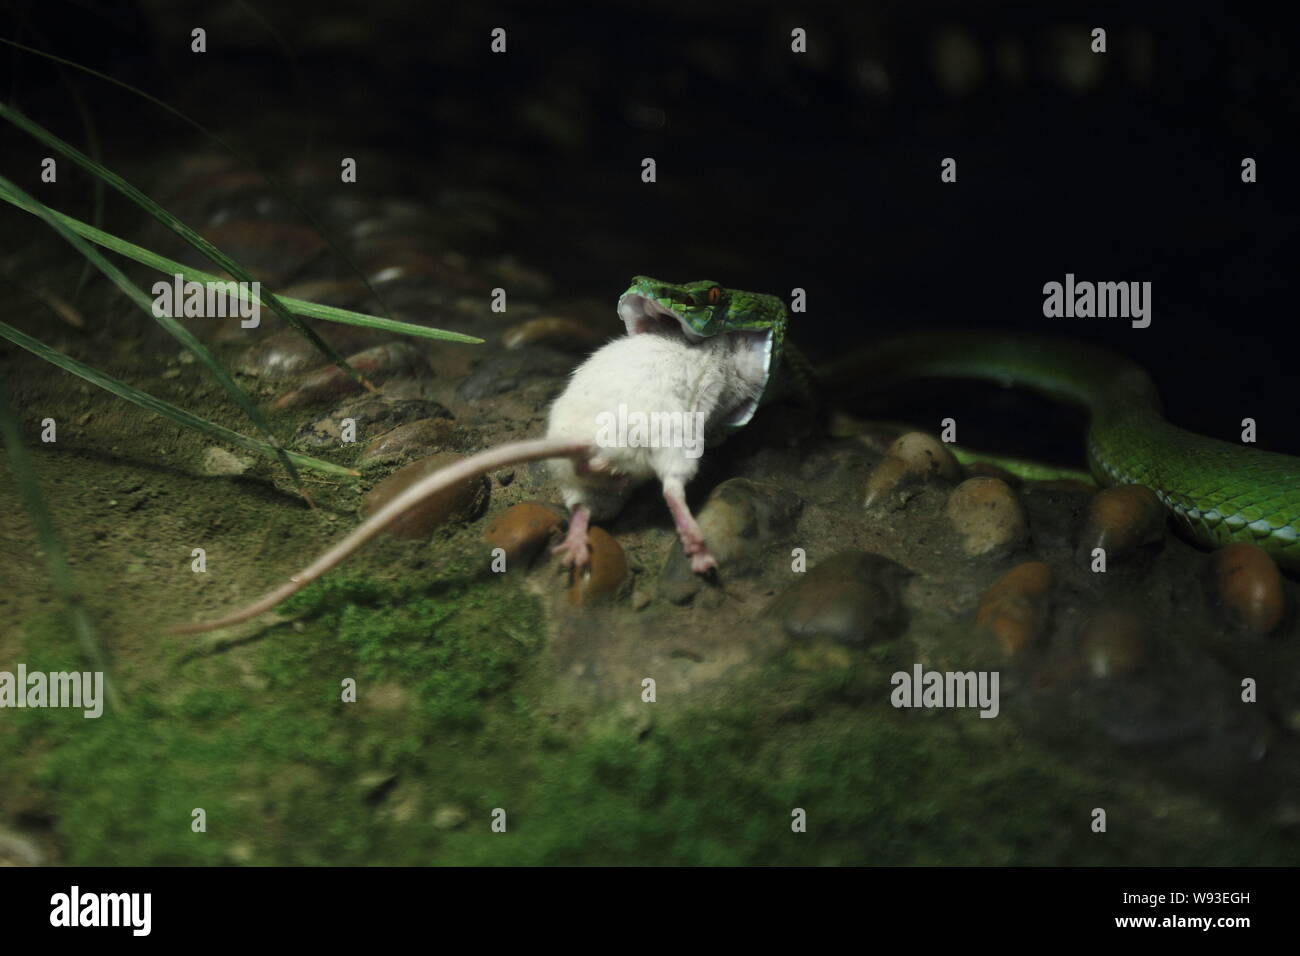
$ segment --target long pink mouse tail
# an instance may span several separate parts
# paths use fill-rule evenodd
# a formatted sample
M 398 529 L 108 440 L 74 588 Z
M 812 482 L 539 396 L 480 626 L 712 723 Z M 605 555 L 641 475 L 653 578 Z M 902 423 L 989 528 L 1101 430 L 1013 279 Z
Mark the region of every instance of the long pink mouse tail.
M 192 634 L 238 624 L 270 609 L 343 561 L 403 513 L 428 497 L 454 485 L 511 465 L 552 458 L 585 456 L 591 452 L 591 443 L 557 439 L 539 439 L 507 443 L 477 454 L 426 477 L 409 487 L 318 558 L 315 562 L 282 585 L 241 609 L 219 619 L 169 628 L 169 634 Z

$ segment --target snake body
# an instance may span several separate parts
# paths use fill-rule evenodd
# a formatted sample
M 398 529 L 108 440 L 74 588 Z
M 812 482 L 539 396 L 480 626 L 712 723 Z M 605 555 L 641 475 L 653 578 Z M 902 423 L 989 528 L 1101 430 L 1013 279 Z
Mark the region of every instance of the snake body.
M 1141 484 L 1151 489 L 1192 539 L 1210 548 L 1244 540 L 1267 551 L 1283 567 L 1300 571 L 1300 458 L 1197 435 L 1165 420 L 1154 383 L 1139 366 L 1109 352 L 1089 346 L 1039 338 L 1004 338 L 975 333 L 913 335 L 887 342 L 866 357 L 849 357 L 828 368 L 829 377 L 861 382 L 865 375 L 876 385 L 918 377 L 950 377 L 989 380 L 1007 385 L 1028 387 L 1088 411 L 1087 457 L 1091 472 L 1102 485 Z

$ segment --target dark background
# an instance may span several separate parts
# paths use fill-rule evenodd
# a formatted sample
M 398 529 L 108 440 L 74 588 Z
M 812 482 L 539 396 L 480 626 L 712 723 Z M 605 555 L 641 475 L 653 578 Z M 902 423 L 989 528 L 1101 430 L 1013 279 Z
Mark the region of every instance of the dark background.
M 1296 197 L 1292 137 L 1300 104 L 1292 32 L 1269 11 L 1211 3 L 533 3 L 57 3 L 9 3 L 5 35 L 94 67 L 155 94 L 273 162 L 327 143 L 376 151 L 400 169 L 432 171 L 450 186 L 487 186 L 513 197 L 523 212 L 499 247 L 548 272 L 565 294 L 591 294 L 613 301 L 634 272 L 676 280 L 701 278 L 785 296 L 796 286 L 808 290 L 809 313 L 796 317 L 795 337 L 822 359 L 896 331 L 945 326 L 1060 334 L 1112 346 L 1151 370 L 1173 421 L 1204 433 L 1235 440 L 1245 415 L 1259 419 L 1261 447 L 1300 453 L 1300 422 L 1294 421 L 1295 309 L 1290 289 Z M 99 124 L 107 164 L 194 145 L 197 137 L 155 107 L 96 78 L 69 75 Z M 976 389 L 988 436 L 966 431 L 962 441 L 1077 459 L 1078 433 L 1046 405 Z M 1069 272 L 1081 279 L 1153 282 L 1153 325 L 1137 331 L 1124 319 L 1045 319 L 1041 288 Z M 82 141 L 67 81 L 35 57 L 3 50 L 0 71 L 11 101 L 74 142 Z M 952 396 L 942 391 L 931 409 L 913 395 L 908 411 L 923 422 L 951 412 Z M 491 54 L 489 31 L 499 25 L 508 31 L 508 54 Z M 207 29 L 209 53 L 189 53 L 189 29 Z M 650 155 L 659 163 L 657 184 L 640 182 L 640 161 Z M 808 30 L 808 54 L 790 53 L 790 29 Z M 958 183 L 940 183 L 940 159 L 958 160 Z M 1107 29 L 1108 53 L 1088 51 L 1094 26 Z M 1242 184 L 1240 162 L 1254 156 L 1260 182 Z M 4 163 L 6 174 L 28 187 L 36 173 Z M 0 144 L 14 145 L 21 135 L 6 129 Z

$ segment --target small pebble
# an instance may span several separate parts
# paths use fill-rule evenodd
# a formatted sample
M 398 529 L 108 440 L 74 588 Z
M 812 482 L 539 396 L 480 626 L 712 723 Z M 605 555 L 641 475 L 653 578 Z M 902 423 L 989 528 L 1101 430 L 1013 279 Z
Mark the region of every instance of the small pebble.
M 426 538 L 434 529 L 451 522 L 464 522 L 474 519 L 487 505 L 490 484 L 485 477 L 480 476 L 451 487 L 411 508 L 391 523 L 385 531 L 392 536 L 404 539 Z M 408 487 L 426 476 L 462 459 L 458 454 L 440 453 L 404 466 L 377 484 L 364 498 L 361 511 L 364 518 L 376 512 Z
M 447 805 L 439 808 L 435 813 L 433 821 L 435 828 L 446 830 L 460 828 L 468 819 L 468 813 L 461 807 L 454 805 Z
M 393 788 L 397 781 L 397 774 L 389 771 L 377 770 L 364 772 L 357 777 L 355 783 L 358 788 L 362 793 L 366 802 L 371 803 L 376 803 L 384 799 Z
M 863 503 L 864 508 L 871 508 L 882 502 L 911 475 L 907 463 L 900 458 L 893 456 L 886 456 L 872 468 L 866 479 Z
M 357 465 L 363 465 L 422 457 L 444 449 L 448 444 L 456 440 L 459 430 L 454 421 L 446 418 L 422 418 L 390 429 L 369 442 L 357 460 Z
M 347 362 L 353 369 L 373 382 L 377 382 L 397 373 L 412 371 L 427 364 L 425 358 L 416 348 L 405 342 L 388 342 L 347 357 Z M 362 391 L 362 386 L 337 365 L 330 365 L 306 377 L 299 387 L 283 395 L 274 402 L 272 407 L 277 410 L 297 407 L 327 398 Z
M 201 473 L 209 476 L 232 477 L 242 475 L 251 465 L 251 461 L 240 457 L 223 448 L 212 446 L 205 450 L 200 468 Z
M 1079 650 L 1089 674 L 1098 679 L 1110 679 L 1128 676 L 1141 668 L 1147 657 L 1146 627 L 1140 615 L 1126 608 L 1105 608 L 1092 615 L 1079 632 Z
M 314 228 L 298 224 L 250 219 L 233 219 L 202 230 L 205 237 L 266 285 L 277 288 L 283 285 L 285 277 L 292 274 L 328 249 L 327 243 Z
M 229 845 L 226 850 L 227 858 L 233 863 L 239 865 L 248 865 L 256 859 L 256 848 L 247 841 L 238 841 Z
M 842 552 L 829 557 L 801 575 L 772 604 L 768 614 L 779 620 L 787 636 L 804 639 L 825 638 L 850 647 L 859 647 L 896 638 L 906 630 L 908 614 L 901 597 L 901 589 L 908 576 L 906 569 L 883 556 L 861 552 Z
M 492 548 L 505 549 L 508 567 L 519 559 L 530 563 L 560 524 L 560 518 L 550 509 L 538 504 L 524 502 L 512 506 L 500 514 L 486 530 L 484 538 Z
M 342 439 L 346 420 L 351 419 L 355 426 L 353 441 L 364 441 L 374 437 L 385 438 L 398 427 L 424 420 L 451 419 L 452 413 L 439 403 L 421 398 L 396 398 L 393 389 L 386 387 L 383 392 L 365 394 L 343 402 L 323 418 L 304 424 L 295 435 L 295 444 L 317 448 L 339 444 Z M 406 457 L 424 457 L 442 448 L 431 448 Z
M 503 346 L 510 350 L 532 345 L 548 346 L 583 355 L 601 344 L 601 338 L 589 327 L 583 323 L 569 318 L 557 316 L 541 316 L 513 326 L 503 333 L 501 340 Z
M 33 867 L 45 865 L 45 856 L 36 842 L 24 834 L 0 828 L 0 867 L 17 866 Z
M 961 538 L 962 548 L 966 554 L 975 557 L 997 553 L 1006 554 L 1025 544 L 1028 538 L 1028 528 L 1024 512 L 1012 489 L 1004 481 L 989 477 L 975 477 L 962 482 L 949 496 L 945 511 L 947 518 Z
M 981 599 L 976 618 L 976 627 L 992 635 L 1008 655 L 1017 656 L 1038 641 L 1045 631 L 1049 620 L 1049 594 L 1052 578 L 1050 568 L 1042 562 L 1033 561 L 1017 565 L 1000 577 Z
M 434 249 L 417 237 L 397 236 L 389 238 L 374 238 L 366 241 L 363 248 L 358 248 L 359 265 L 373 285 L 408 284 L 432 285 L 440 289 L 482 294 L 491 289 L 491 283 L 467 270 L 464 258 L 456 254 Z
M 354 252 L 363 257 L 375 249 L 375 240 L 399 240 L 419 237 L 431 242 L 437 238 L 437 224 L 427 212 L 414 214 L 400 214 L 384 213 L 372 208 L 356 210 L 361 217 L 353 217 L 348 228 L 354 243 Z
M 239 369 L 248 374 L 269 379 L 281 379 L 322 367 L 328 362 L 322 352 L 302 334 L 293 329 L 284 329 L 245 350 L 238 362 Z M 351 326 L 337 325 L 330 328 L 316 328 L 317 333 L 332 347 L 343 352 L 353 352 L 373 344 L 379 335 L 375 331 Z
M 1218 551 L 1213 558 L 1213 572 L 1221 605 L 1229 622 L 1247 632 L 1263 635 L 1276 631 L 1285 616 L 1286 603 L 1283 579 L 1273 558 L 1257 546 L 1246 542 L 1235 542 Z
M 367 244 L 368 248 L 362 253 L 359 263 L 369 281 L 376 286 L 392 282 L 415 279 L 441 279 L 446 276 L 435 254 L 408 244 L 401 240 Z
M 516 295 L 544 299 L 552 294 L 554 285 L 549 277 L 537 270 L 522 264 L 511 256 L 504 256 L 494 261 L 486 263 L 486 268 L 492 275 L 493 279 L 513 290 Z
M 869 508 L 881 502 L 896 489 L 910 483 L 938 479 L 955 482 L 960 476 L 960 469 L 954 457 L 944 444 L 926 433 L 913 431 L 903 434 L 891 443 L 885 456 L 869 473 L 865 486 L 864 507 Z
M 1143 546 L 1160 541 L 1164 535 L 1165 519 L 1164 510 L 1154 492 L 1143 485 L 1122 485 L 1101 490 L 1095 494 L 1089 504 L 1088 516 L 1080 540 L 1080 548 L 1089 554 L 1095 547 L 1104 549 L 1108 559 L 1128 556 Z
M 908 472 L 926 480 L 937 477 L 955 482 L 960 476 L 960 469 L 950 450 L 941 442 L 925 432 L 909 432 L 896 439 L 890 447 L 888 454 L 903 460 L 907 464 Z
M 617 594 L 627 575 L 628 567 L 623 549 L 613 537 L 601 528 L 593 526 L 588 531 L 588 541 L 590 552 L 590 565 L 580 573 L 574 574 L 568 593 L 570 604 L 583 605 Z

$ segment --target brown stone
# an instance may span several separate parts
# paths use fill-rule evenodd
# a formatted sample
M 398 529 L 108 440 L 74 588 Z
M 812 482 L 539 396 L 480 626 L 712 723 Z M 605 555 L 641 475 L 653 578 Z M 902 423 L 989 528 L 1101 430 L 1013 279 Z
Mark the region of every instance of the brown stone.
M 478 476 L 443 490 L 409 509 L 388 526 L 387 533 L 405 539 L 425 538 L 435 529 L 448 523 L 469 521 L 481 513 L 489 498 L 489 484 L 486 476 Z M 364 518 L 372 515 L 416 482 L 462 459 L 458 454 L 440 453 L 404 466 L 380 482 L 364 497 L 361 511 Z
M 937 477 L 955 482 L 960 476 L 960 469 L 956 460 L 944 443 L 923 432 L 909 432 L 896 439 L 889 448 L 889 455 L 902 459 L 907 465 L 909 473 L 925 479 Z
M 1257 546 L 1246 542 L 1235 542 L 1218 551 L 1214 557 L 1213 568 L 1219 598 L 1229 620 L 1239 628 L 1257 634 L 1270 634 L 1281 624 L 1286 608 L 1284 584 L 1278 568 L 1271 556 Z
M 592 329 L 583 323 L 573 319 L 559 316 L 541 316 L 513 326 L 502 334 L 501 342 L 506 349 L 515 349 L 532 345 L 542 345 L 580 354 L 584 354 L 594 349 L 601 341 Z
M 1165 520 L 1164 510 L 1153 490 L 1141 485 L 1121 485 L 1098 491 L 1089 504 L 1088 516 L 1080 544 L 1088 553 L 1097 548 L 1104 549 L 1108 558 L 1123 557 L 1134 552 L 1141 546 L 1159 541 L 1163 537 Z
M 1007 654 L 1017 656 L 1041 639 L 1049 620 L 1049 595 L 1052 579 L 1050 568 L 1042 562 L 1033 561 L 1017 565 L 1000 577 L 982 598 L 977 612 L 976 627 L 992 635 Z
M 610 597 L 618 592 L 627 574 L 628 567 L 623 549 L 614 538 L 601 528 L 593 526 L 588 529 L 588 540 L 590 552 L 590 565 L 581 572 L 574 574 L 568 593 L 570 604 L 582 605 Z
M 1022 507 L 1011 488 L 1004 481 L 989 477 L 974 477 L 963 482 L 950 494 L 945 510 L 948 520 L 960 536 L 963 551 L 973 557 L 1013 551 L 1025 543 L 1028 536 L 1028 527 Z
M 502 512 L 491 524 L 485 532 L 485 540 L 494 548 L 504 548 L 508 563 L 517 560 L 531 561 L 540 549 L 549 539 L 553 531 L 559 527 L 560 519 L 553 511 L 539 504 L 525 502 L 514 505 Z
M 891 455 L 884 458 L 873 467 L 866 480 L 863 504 L 864 508 L 871 508 L 881 502 L 910 475 L 908 464 L 902 459 Z
M 1146 627 L 1138 614 L 1126 608 L 1104 608 L 1094 613 L 1079 631 L 1079 649 L 1089 674 L 1097 679 L 1110 679 L 1127 676 L 1141 668 L 1147 657 Z
M 383 460 L 410 458 L 420 455 L 433 453 L 452 440 L 457 431 L 456 422 L 445 418 L 424 418 L 397 426 L 376 437 L 366 445 L 356 463 L 361 466 Z

